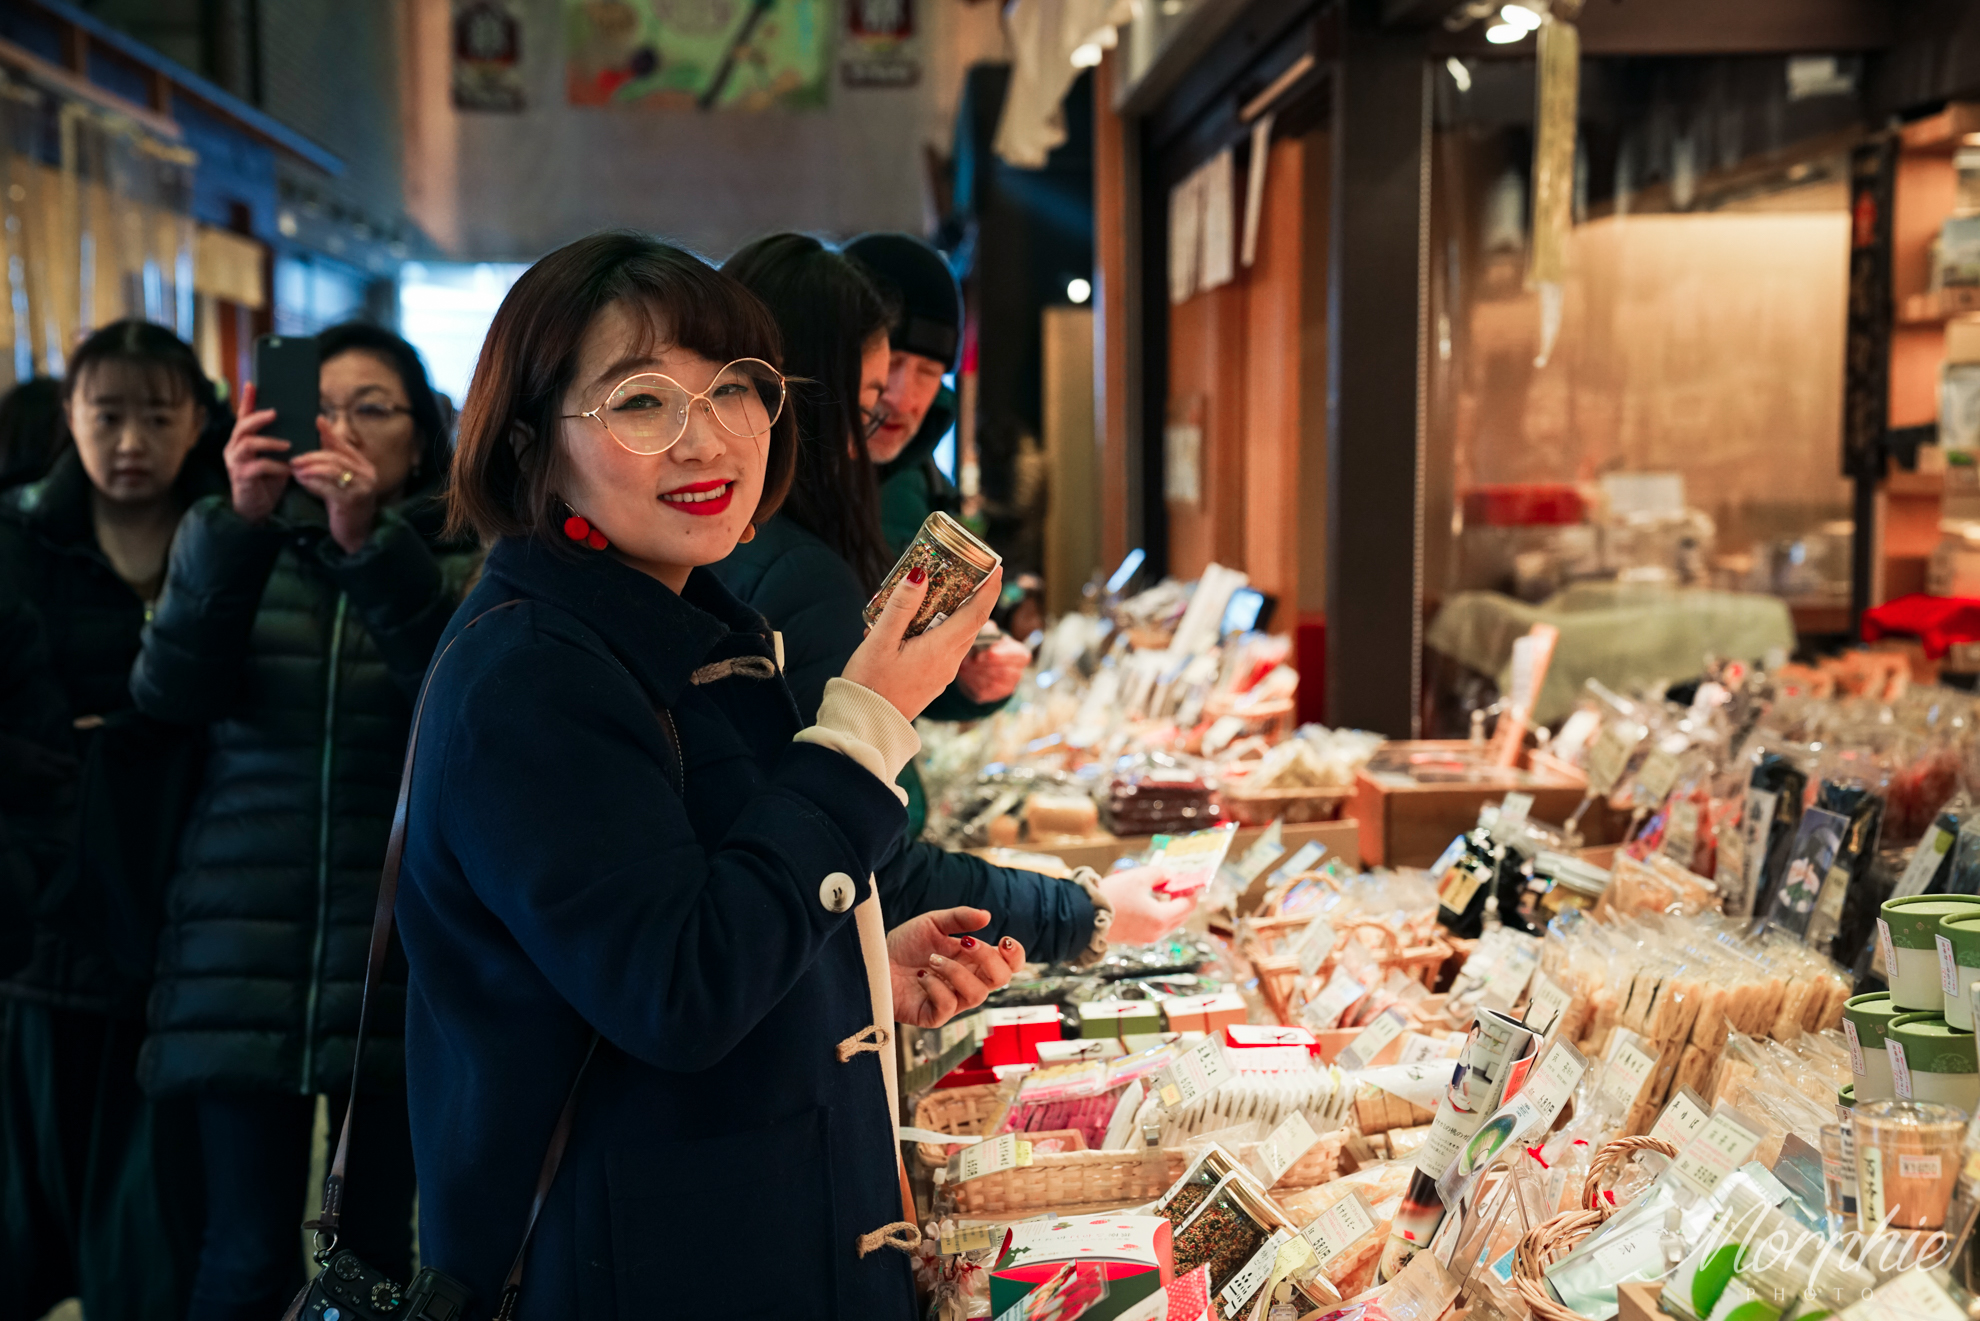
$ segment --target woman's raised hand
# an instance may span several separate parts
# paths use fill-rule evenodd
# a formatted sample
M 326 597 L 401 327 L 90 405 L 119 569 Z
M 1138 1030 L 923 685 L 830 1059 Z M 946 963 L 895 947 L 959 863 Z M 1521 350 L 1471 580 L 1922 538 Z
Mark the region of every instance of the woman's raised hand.
M 952 682 L 999 597 L 1002 568 L 995 569 L 958 612 L 914 638 L 905 638 L 905 632 L 925 599 L 929 585 L 919 567 L 897 582 L 875 624 L 847 663 L 842 677 L 876 692 L 891 703 L 905 718 L 912 720 Z
M 1006 984 L 1025 961 L 1022 945 L 1008 937 L 992 945 L 963 933 L 980 930 L 990 922 L 990 912 L 965 906 L 927 913 L 911 919 L 890 931 L 887 940 L 896 1020 L 925 1028 L 939 1027 L 964 1010 L 980 1006 L 992 991 Z
M 233 507 L 238 515 L 248 523 L 259 524 L 272 515 L 291 476 L 289 463 L 281 457 L 291 448 L 290 442 L 261 434 L 261 429 L 276 419 L 276 409 L 254 410 L 255 386 L 251 383 L 242 386 L 241 401 L 242 409 L 223 453 L 229 477 Z
M 325 502 L 332 537 L 346 554 L 356 554 L 374 529 L 380 500 L 377 468 L 365 454 L 342 440 L 336 429 L 326 418 L 317 418 L 321 448 L 297 456 L 290 464 L 297 483 Z

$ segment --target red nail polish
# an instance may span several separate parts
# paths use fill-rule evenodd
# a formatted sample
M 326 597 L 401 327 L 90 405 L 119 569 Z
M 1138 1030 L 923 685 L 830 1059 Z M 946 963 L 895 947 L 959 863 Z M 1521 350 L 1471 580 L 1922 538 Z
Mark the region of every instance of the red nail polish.
M 925 979 L 928 975 L 927 970 L 918 970 L 916 975 L 919 978 Z
M 918 585 L 926 580 L 927 574 L 924 567 L 917 565 L 910 568 L 907 578 L 909 582 Z
M 977 943 L 974 939 L 968 936 L 961 936 L 959 942 L 964 949 L 971 949 L 976 947 Z
M 1003 948 L 1010 949 L 1015 947 L 1015 943 L 1012 938 L 1006 937 L 1000 943 Z

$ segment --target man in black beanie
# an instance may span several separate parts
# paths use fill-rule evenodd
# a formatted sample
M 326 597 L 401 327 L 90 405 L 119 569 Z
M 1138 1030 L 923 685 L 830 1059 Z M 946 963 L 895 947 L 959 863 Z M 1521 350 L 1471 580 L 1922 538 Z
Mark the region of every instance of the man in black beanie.
M 898 311 L 889 333 L 891 353 L 888 384 L 880 404 L 888 416 L 867 444 L 880 483 L 882 531 L 896 555 L 904 550 L 929 514 L 938 509 L 956 516 L 962 510 L 960 493 L 934 460 L 934 451 L 956 421 L 956 400 L 942 379 L 959 366 L 964 310 L 958 284 L 945 259 L 930 245 L 905 233 L 873 233 L 851 240 L 842 250 L 862 265 Z M 1030 658 L 1023 645 L 1008 641 L 969 657 L 956 684 L 924 713 L 937 720 L 978 719 L 998 709 L 1015 689 Z

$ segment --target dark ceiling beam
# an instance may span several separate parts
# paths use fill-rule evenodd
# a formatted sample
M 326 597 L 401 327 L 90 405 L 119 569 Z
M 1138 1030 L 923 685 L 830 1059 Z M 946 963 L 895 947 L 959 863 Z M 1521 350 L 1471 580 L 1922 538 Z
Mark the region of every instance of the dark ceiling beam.
M 1892 0 L 1586 0 L 1577 19 L 1584 55 L 1698 55 L 1848 53 L 1882 50 L 1896 41 L 1898 22 Z M 1441 28 L 1444 17 L 1461 6 L 1448 0 L 1384 0 L 1384 19 L 1391 25 Z M 1531 39 L 1509 48 L 1490 46 L 1483 38 L 1484 23 L 1475 23 L 1458 33 L 1439 33 L 1436 43 L 1439 54 L 1463 54 L 1513 50 L 1531 54 Z

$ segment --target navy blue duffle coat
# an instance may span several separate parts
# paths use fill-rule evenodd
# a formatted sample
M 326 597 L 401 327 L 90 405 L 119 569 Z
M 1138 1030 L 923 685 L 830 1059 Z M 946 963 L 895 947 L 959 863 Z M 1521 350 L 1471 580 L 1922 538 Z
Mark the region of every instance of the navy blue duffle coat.
M 518 1315 L 534 1320 L 700 1316 L 907 1320 L 914 1310 L 909 1258 L 895 1247 L 858 1254 L 857 1239 L 903 1217 L 881 1058 L 868 1050 L 841 1063 L 835 1047 L 872 1023 L 871 999 L 847 885 L 864 898 L 872 872 L 901 840 L 907 814 L 889 786 L 837 751 L 793 741 L 799 718 L 783 679 L 719 661 L 774 655 L 767 625 L 700 569 L 680 595 L 603 553 L 504 540 L 446 634 L 461 639 L 436 665 L 421 726 L 398 911 L 409 968 L 406 1050 L 424 1262 L 465 1282 L 477 1296 L 472 1316 L 490 1316 L 521 1234 L 545 1145 L 594 1028 L 605 1043 L 584 1084 L 567 1155 L 535 1235 Z M 683 758 L 677 764 L 656 706 L 672 712 Z

